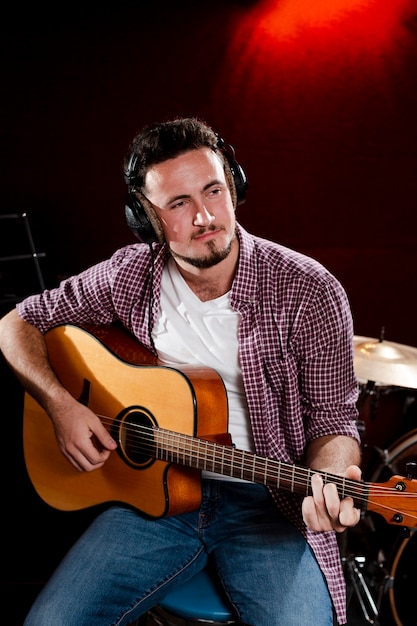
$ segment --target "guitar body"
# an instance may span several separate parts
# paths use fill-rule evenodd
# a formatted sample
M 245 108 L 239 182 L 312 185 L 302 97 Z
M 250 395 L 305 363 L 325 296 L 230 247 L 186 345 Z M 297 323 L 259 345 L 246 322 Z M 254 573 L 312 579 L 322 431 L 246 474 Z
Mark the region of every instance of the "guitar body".
M 228 410 L 226 393 L 221 377 L 212 369 L 196 366 L 185 366 L 178 369 L 164 365 L 127 333 L 115 327 L 92 327 L 93 331 L 70 325 L 58 326 L 46 334 L 45 338 L 52 367 L 63 385 L 75 398 L 84 403 L 97 415 L 119 443 L 119 449 L 113 452 L 102 468 L 89 472 L 78 472 L 65 458 L 58 449 L 52 423 L 43 409 L 29 394 L 25 394 L 24 403 L 23 436 L 25 462 L 30 479 L 40 497 L 51 506 L 61 510 L 78 510 L 106 502 L 119 502 L 135 507 L 149 517 L 156 518 L 197 509 L 201 500 L 200 470 L 154 458 L 142 451 L 131 452 L 126 441 L 131 423 L 137 420 L 145 421 L 156 428 L 173 428 L 179 433 L 210 440 L 227 431 Z

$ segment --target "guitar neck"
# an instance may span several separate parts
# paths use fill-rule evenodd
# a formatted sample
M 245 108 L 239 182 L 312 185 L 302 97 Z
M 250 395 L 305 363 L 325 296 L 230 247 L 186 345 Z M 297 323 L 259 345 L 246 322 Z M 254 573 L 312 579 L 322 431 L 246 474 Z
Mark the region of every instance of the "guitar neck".
M 166 461 L 264 485 L 292 492 L 302 496 L 311 495 L 311 478 L 313 474 L 320 474 L 325 484 L 330 482 L 336 485 L 340 498 L 349 496 L 354 499 L 356 506 L 362 508 L 366 506 L 368 487 L 366 483 L 355 481 L 336 475 L 325 472 L 317 472 L 312 469 L 272 459 L 216 442 L 158 428 L 151 428 L 140 434 L 141 446 L 152 447 L 151 455 L 155 458 Z

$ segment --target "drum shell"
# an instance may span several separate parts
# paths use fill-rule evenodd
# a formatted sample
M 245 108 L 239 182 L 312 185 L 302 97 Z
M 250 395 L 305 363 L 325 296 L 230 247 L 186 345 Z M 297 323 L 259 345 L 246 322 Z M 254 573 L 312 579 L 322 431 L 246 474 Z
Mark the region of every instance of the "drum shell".
M 415 598 L 417 587 L 417 531 L 413 528 L 408 535 L 398 529 L 382 524 L 375 514 L 375 524 L 380 552 L 386 555 L 387 584 L 381 607 L 380 626 L 417 626 L 417 604 Z M 406 465 L 410 462 L 417 462 L 417 428 L 399 438 L 386 452 L 384 461 L 375 470 L 371 478 L 371 482 L 384 482 L 394 475 L 407 475 Z
M 384 460 L 387 449 L 408 432 L 417 427 L 417 390 L 393 386 L 387 386 L 371 383 L 360 383 L 358 403 L 358 427 L 361 434 L 362 448 L 362 468 L 365 480 L 369 478 L 370 472 Z
M 415 595 L 417 587 L 417 572 L 416 568 L 417 558 L 417 534 L 415 531 L 408 538 L 404 538 L 397 542 L 391 556 L 389 571 L 390 579 L 390 583 L 388 591 L 389 614 L 392 620 L 391 623 L 397 626 L 416 626 L 417 622 L 417 607 L 415 599 Z M 381 622 L 381 626 L 388 624 L 388 612 L 385 618 L 385 622 Z

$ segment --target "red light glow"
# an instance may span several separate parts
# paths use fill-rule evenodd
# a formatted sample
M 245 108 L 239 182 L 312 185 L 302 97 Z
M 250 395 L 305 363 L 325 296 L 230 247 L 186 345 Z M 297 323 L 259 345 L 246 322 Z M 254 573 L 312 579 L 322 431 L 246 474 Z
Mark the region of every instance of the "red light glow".
M 399 57 L 391 53 L 394 49 L 403 45 L 407 33 L 412 37 L 412 32 L 407 30 L 408 21 L 413 18 L 413 0 L 265 0 L 241 14 L 233 29 L 223 67 L 224 74 L 227 78 L 227 85 L 219 81 L 216 90 L 226 89 L 236 94 L 243 89 L 246 99 L 250 91 L 269 95 L 270 103 L 277 88 L 282 92 L 293 86 L 296 94 L 302 86 L 304 94 L 310 85 L 316 92 L 320 84 L 325 91 L 326 85 L 333 84 L 339 75 L 345 75 L 345 81 L 352 82 L 354 71 L 357 91 L 362 81 L 368 81 L 371 73 L 373 81 L 380 80 L 382 85 L 385 79 L 381 76 L 395 73 L 395 59 Z
M 393 10 L 397 14 L 399 5 L 395 1 L 383 2 L 376 0 L 314 0 L 314 3 L 309 0 L 285 0 L 278 2 L 269 0 L 262 5 L 261 10 L 263 14 L 260 18 L 258 24 L 259 29 L 273 38 L 292 37 L 301 33 L 305 29 L 329 27 L 336 27 L 344 22 L 352 20 L 362 30 L 369 32 L 369 27 L 378 32 L 381 32 L 381 25 L 391 22 Z
M 330 35 L 330 31 L 340 33 L 340 29 L 353 33 L 358 37 L 375 38 L 379 39 L 392 35 L 392 26 L 397 23 L 399 12 L 404 5 L 409 4 L 408 0 L 280 0 L 265 0 L 247 15 L 241 26 L 252 30 L 252 35 L 270 45 L 277 42 L 313 34 Z

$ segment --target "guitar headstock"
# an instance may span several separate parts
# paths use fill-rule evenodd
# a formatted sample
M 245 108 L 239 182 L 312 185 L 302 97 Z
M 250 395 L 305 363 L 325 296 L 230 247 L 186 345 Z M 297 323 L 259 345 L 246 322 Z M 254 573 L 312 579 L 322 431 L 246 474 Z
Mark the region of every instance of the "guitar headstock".
M 417 480 L 397 475 L 394 475 L 387 481 L 383 483 L 370 483 L 367 500 L 367 510 L 375 512 L 383 516 L 386 521 L 390 524 L 412 528 L 417 528 Z

